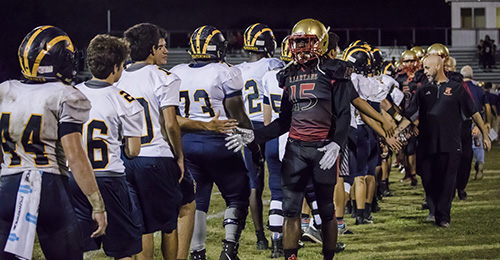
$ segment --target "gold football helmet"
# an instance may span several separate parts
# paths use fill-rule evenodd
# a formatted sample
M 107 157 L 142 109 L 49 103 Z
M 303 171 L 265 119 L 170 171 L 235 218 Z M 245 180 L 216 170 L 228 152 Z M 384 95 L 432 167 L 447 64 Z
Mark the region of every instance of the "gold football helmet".
M 447 58 L 449 55 L 449 51 L 447 47 L 442 44 L 438 43 L 436 43 L 428 47 L 427 51 L 427 55 L 437 55 L 441 57 L 442 58 Z
M 289 41 L 291 51 L 293 60 L 299 63 L 304 63 L 323 55 L 328 51 L 328 45 L 329 41 L 328 30 L 322 23 L 317 20 L 308 18 L 310 19 L 304 19 L 300 21 L 293 27 Z
M 419 65 L 419 59 L 417 55 L 414 51 L 409 50 L 405 50 L 401 55 L 401 60 L 400 58 L 401 64 L 401 68 L 403 72 L 404 73 L 408 73 L 412 74 L 418 69 Z
M 445 61 L 444 63 L 444 67 L 445 71 L 451 71 L 456 72 L 456 59 L 451 56 L 448 56 Z
M 416 47 L 412 47 L 410 50 L 416 53 L 417 57 L 421 60 L 426 54 L 426 50 L 423 48 L 419 46 L 414 46 Z

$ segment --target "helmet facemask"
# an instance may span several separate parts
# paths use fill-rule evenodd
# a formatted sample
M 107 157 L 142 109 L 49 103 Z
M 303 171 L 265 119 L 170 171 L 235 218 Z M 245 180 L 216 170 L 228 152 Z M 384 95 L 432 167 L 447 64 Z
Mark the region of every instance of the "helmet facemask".
M 323 54 L 319 47 L 320 40 L 318 39 L 316 35 L 298 34 L 294 35 L 290 36 L 289 42 L 290 46 L 289 47 L 292 54 L 292 59 L 297 62 L 301 64 L 305 63 L 309 61 L 317 58 Z

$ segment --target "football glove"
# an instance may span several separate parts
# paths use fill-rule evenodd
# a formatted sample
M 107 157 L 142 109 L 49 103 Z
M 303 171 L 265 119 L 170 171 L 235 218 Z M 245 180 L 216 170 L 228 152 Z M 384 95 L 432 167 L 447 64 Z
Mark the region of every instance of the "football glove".
M 232 135 L 231 135 L 226 138 L 225 137 L 226 142 L 225 146 L 226 146 L 228 150 L 231 150 L 236 153 L 240 150 L 246 145 L 250 143 L 254 140 L 254 134 L 253 130 L 236 127 Z
M 317 149 L 318 151 L 323 152 L 325 153 L 319 163 L 320 165 L 320 169 L 324 170 L 328 170 L 332 168 L 334 165 L 336 161 L 339 154 L 340 148 L 340 146 L 334 142 L 330 142 L 330 143 L 323 147 Z

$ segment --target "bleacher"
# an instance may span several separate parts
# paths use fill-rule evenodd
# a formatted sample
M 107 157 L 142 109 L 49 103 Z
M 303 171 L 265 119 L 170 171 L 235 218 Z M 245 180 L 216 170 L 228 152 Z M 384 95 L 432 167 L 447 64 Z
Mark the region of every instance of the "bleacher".
M 463 66 L 468 65 L 472 67 L 474 75 L 474 78 L 476 81 L 491 82 L 495 84 L 500 84 L 500 66 L 487 71 L 484 71 L 479 64 L 479 59 L 476 53 L 476 48 L 462 48 L 456 47 L 454 48 L 450 48 L 450 56 L 454 57 L 457 61 L 457 66 L 456 66 L 458 73 Z M 500 61 L 500 54 L 497 54 L 496 57 L 497 65 Z
M 485 82 L 489 81 L 495 84 L 500 84 L 500 67 L 491 69 L 491 71 L 485 71 L 480 67 L 478 59 L 476 55 L 476 49 L 472 48 L 450 48 L 450 55 L 457 59 L 457 71 L 459 72 L 462 67 L 469 64 L 473 69 L 475 80 Z M 174 48 L 169 50 L 167 64 L 165 68 L 169 69 L 178 64 L 184 63 L 188 63 L 192 60 L 190 56 L 184 48 Z M 227 62 L 234 65 L 242 63 L 248 59 L 248 55 L 243 51 L 241 53 L 233 54 L 227 54 L 226 57 Z M 398 59 L 400 53 L 406 48 L 384 47 L 380 47 L 386 57 L 389 61 L 393 55 Z M 86 71 L 80 73 L 79 77 L 86 79 L 90 78 L 90 74 Z M 275 57 L 280 57 L 280 50 L 276 49 Z M 500 64 L 500 54 L 497 54 L 496 59 Z M 341 54 L 340 53 L 338 57 L 339 59 Z

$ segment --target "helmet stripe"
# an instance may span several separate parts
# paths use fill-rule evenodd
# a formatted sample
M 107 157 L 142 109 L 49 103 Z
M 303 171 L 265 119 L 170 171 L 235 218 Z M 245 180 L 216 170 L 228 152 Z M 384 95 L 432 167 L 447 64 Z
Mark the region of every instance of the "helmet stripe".
M 218 33 L 222 33 L 218 30 L 214 30 L 210 35 L 208 35 L 205 41 L 203 48 L 202 54 L 206 54 L 207 48 L 212 37 L 216 35 Z
M 369 53 L 365 50 L 361 48 L 353 48 L 352 50 L 348 50 L 348 54 L 346 55 L 344 55 L 343 60 L 345 60 L 355 52 L 357 51 L 361 51 L 367 53 L 367 54 Z M 369 58 L 368 61 L 369 63 Z M 357 45 L 356 47 L 358 47 Z
M 58 36 L 53 39 L 48 43 L 46 44 L 47 48 L 45 51 L 41 51 L 36 58 L 35 62 L 33 66 L 33 69 L 31 73 L 31 76 L 36 76 L 36 73 L 39 67 L 41 61 L 47 52 L 49 52 L 52 47 L 56 44 L 62 41 L 67 41 L 69 42 L 69 46 L 65 47 L 72 52 L 74 52 L 74 48 L 72 43 L 70 39 L 67 35 L 60 35 L 62 36 Z
M 194 54 L 196 53 L 195 47 L 195 43 L 193 39 L 194 38 L 194 34 L 190 37 L 191 53 Z
M 24 72 L 29 74 L 30 73 L 29 70 L 26 70 L 25 72 L 24 68 L 29 67 L 28 54 L 32 44 L 36 37 L 43 31 L 49 28 L 54 27 L 52 26 L 42 26 L 44 27 L 40 27 L 39 29 L 35 31 L 26 44 L 25 47 L 22 57 L 24 58 L 24 63 L 23 70 Z M 30 75 L 28 76 L 33 76 L 31 75 Z
M 200 47 L 200 38 L 203 31 L 206 27 L 207 26 L 202 26 L 198 31 L 196 38 L 196 49 L 195 53 L 198 54 L 202 53 L 201 52 Z
M 260 25 L 260 23 L 257 23 L 253 25 L 253 27 L 252 25 L 248 31 L 248 33 L 246 38 L 247 42 L 246 40 L 245 45 L 250 45 L 251 37 L 251 33 L 256 26 Z
M 270 31 L 272 35 L 272 30 L 269 28 L 265 28 L 255 34 L 252 40 L 251 44 L 248 45 L 253 46 L 254 46 L 256 42 L 258 37 L 259 37 L 259 35 L 267 31 Z
M 391 65 L 391 63 L 388 63 L 384 68 L 383 73 L 386 74 L 387 72 L 387 71 Z

